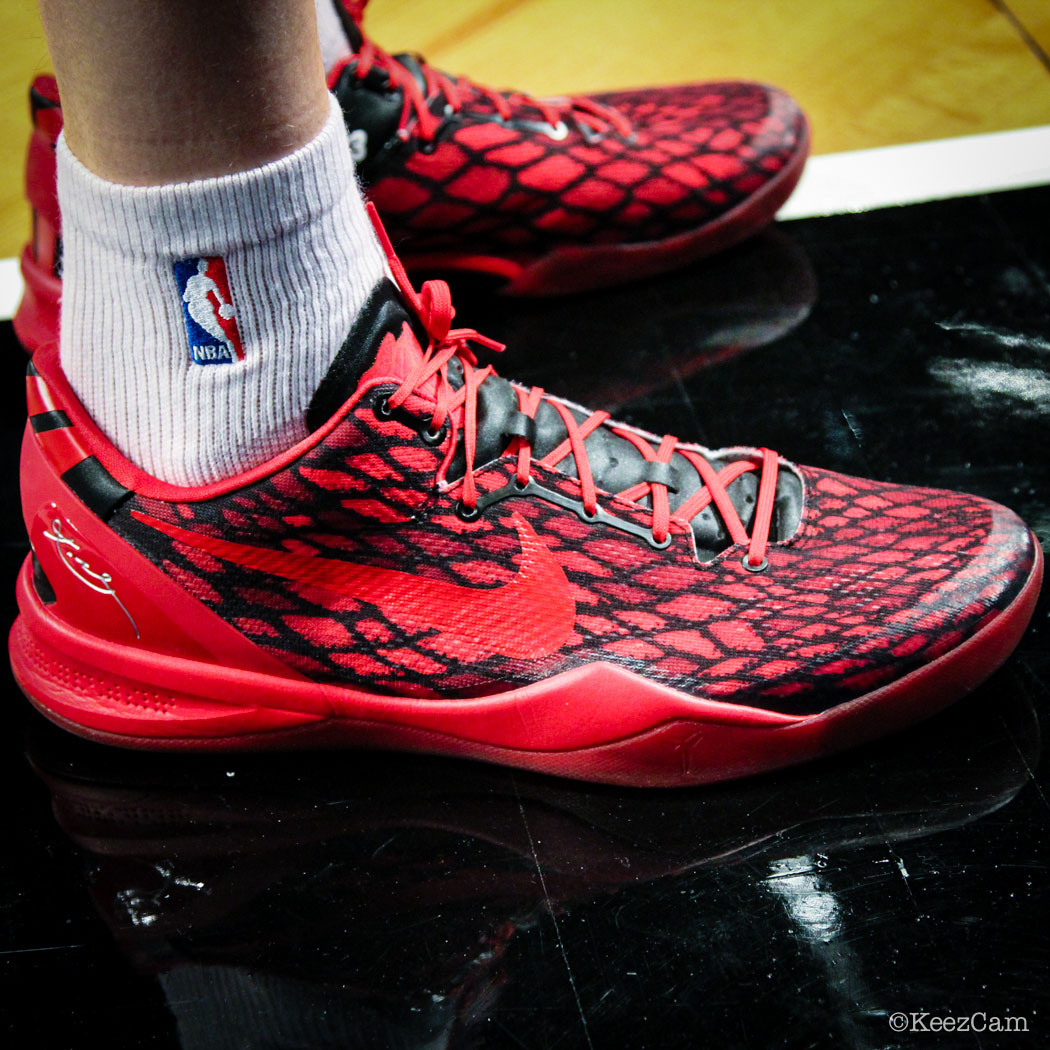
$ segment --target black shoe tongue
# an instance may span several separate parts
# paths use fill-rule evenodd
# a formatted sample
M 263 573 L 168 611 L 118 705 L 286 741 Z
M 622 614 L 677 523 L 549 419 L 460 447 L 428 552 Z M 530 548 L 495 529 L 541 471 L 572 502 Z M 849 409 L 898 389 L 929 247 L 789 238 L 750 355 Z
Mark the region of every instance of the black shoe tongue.
M 356 65 L 352 63 L 345 68 L 337 79 L 332 90 L 342 110 L 358 175 L 366 187 L 376 176 L 375 165 L 385 154 L 385 147 L 395 141 L 403 111 L 403 91 L 392 87 L 388 74 L 383 69 L 374 68 L 362 79 L 357 74 Z
M 612 493 L 627 490 L 641 480 L 646 461 L 634 445 L 602 425 L 587 438 L 584 446 L 597 488 Z M 509 445 L 508 425 L 519 408 L 518 396 L 510 382 L 493 375 L 478 389 L 476 468 L 501 456 Z M 792 536 L 801 521 L 802 486 L 794 471 L 781 470 L 778 475 L 777 494 L 770 540 Z M 733 543 L 721 517 L 711 505 L 691 520 L 699 560 L 710 560 Z M 568 435 L 561 417 L 554 407 L 544 399 L 536 414 L 536 437 L 532 455 L 539 460 L 563 442 Z M 748 531 L 757 506 L 758 472 L 751 471 L 727 486 L 727 494 Z M 672 512 L 704 485 L 694 465 L 676 452 L 670 462 L 679 479 L 679 491 L 668 493 Z M 449 477 L 462 476 L 464 465 L 461 447 L 450 466 Z M 570 453 L 558 465 L 558 470 L 577 477 L 575 460 Z M 707 458 L 716 472 L 739 456 Z M 570 407 L 575 420 L 582 423 L 590 413 Z
M 401 335 L 405 321 L 413 324 L 414 320 L 403 302 L 396 286 L 387 278 L 382 278 L 377 284 L 361 309 L 341 347 L 311 400 L 306 417 L 307 428 L 312 432 L 324 424 L 344 404 L 357 388 L 363 375 L 376 360 L 380 345 L 387 334 Z
M 337 79 L 332 90 L 341 107 L 359 177 L 366 186 L 381 173 L 375 168 L 392 145 L 398 142 L 397 136 L 404 112 L 404 91 L 392 83 L 388 71 L 376 66 L 363 78 L 358 76 L 356 63 L 349 63 Z M 420 63 L 414 56 L 405 54 L 395 57 L 411 74 L 425 96 L 428 89 Z M 445 102 L 443 96 L 437 95 L 428 102 L 430 109 L 441 118 Z

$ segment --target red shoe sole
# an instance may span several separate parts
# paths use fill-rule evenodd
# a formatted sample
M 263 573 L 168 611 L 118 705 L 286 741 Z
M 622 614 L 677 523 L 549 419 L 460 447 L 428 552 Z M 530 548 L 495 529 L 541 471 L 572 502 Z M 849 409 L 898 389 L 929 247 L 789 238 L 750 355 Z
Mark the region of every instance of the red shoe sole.
M 457 253 L 412 253 L 407 244 L 401 259 L 409 270 L 458 270 L 505 278 L 509 283 L 501 290 L 508 295 L 537 297 L 580 293 L 659 275 L 718 253 L 752 236 L 772 222 L 781 206 L 787 201 L 799 181 L 809 153 L 810 133 L 806 124 L 797 151 L 787 166 L 759 191 L 715 221 L 699 229 L 660 240 L 639 243 L 560 247 L 537 259 L 521 262 L 502 257 Z
M 219 751 L 346 747 L 424 752 L 483 760 L 573 778 L 631 786 L 684 786 L 729 779 L 807 761 L 872 739 L 934 714 L 978 685 L 1000 666 L 1019 641 L 1032 615 L 1043 575 L 1039 547 L 1029 578 L 1011 605 L 960 646 L 893 683 L 816 716 L 793 716 L 691 697 L 610 664 L 594 663 L 528 686 L 477 699 L 433 700 L 388 696 L 191 661 L 108 642 L 69 627 L 48 611 L 33 588 L 30 558 L 21 569 L 17 589 L 20 611 L 10 636 L 11 665 L 21 690 L 49 719 L 77 734 L 107 744 L 150 750 Z

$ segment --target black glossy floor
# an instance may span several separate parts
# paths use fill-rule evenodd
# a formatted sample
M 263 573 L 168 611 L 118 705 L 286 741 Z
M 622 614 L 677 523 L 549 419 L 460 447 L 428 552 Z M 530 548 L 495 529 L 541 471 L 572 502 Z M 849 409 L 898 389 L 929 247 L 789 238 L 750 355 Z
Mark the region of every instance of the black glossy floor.
M 1040 765 L 1041 727 L 1050 713 L 1047 599 L 1016 656 L 976 694 L 923 726 L 829 762 L 714 789 L 648 793 L 581 786 L 469 764 L 353 754 L 208 760 L 128 755 L 78 741 L 43 723 L 7 683 L 1 964 L 4 1045 L 14 1048 L 363 1048 L 836 1048 L 1050 1046 L 1047 764 Z M 660 283 L 553 304 L 485 305 L 475 290 L 459 297 L 461 318 L 513 343 L 502 369 L 595 404 L 616 405 L 631 421 L 711 444 L 768 444 L 794 459 L 881 478 L 973 490 L 1011 505 L 1050 540 L 1050 188 L 787 225 L 720 259 Z M 10 579 L 24 550 L 13 475 L 22 413 L 19 354 L 5 347 L 4 571 Z M 889 1016 L 900 1011 L 956 1018 L 1023 1018 L 1028 1035 L 893 1033 Z

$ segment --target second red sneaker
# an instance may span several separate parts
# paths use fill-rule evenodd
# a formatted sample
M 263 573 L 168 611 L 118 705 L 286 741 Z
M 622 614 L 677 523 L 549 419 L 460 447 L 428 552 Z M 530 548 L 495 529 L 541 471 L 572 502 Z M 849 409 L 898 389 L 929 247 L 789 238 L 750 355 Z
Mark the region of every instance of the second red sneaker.
M 1041 583 L 1041 549 L 1011 511 L 973 496 L 865 481 L 793 464 L 764 448 L 707 449 L 639 431 L 479 368 L 470 344 L 492 344 L 470 329 L 454 328 L 447 285 L 429 281 L 417 295 L 391 252 L 397 283 L 378 286 L 311 404 L 308 439 L 245 475 L 193 490 L 149 478 L 108 443 L 72 394 L 51 347 L 40 350 L 28 380 L 29 414 L 21 467 L 23 509 L 33 549 L 18 580 L 19 615 L 10 640 L 13 669 L 22 689 L 51 719 L 84 736 L 132 747 L 190 750 L 340 746 L 414 750 L 478 758 L 572 777 L 634 785 L 682 785 L 729 778 L 807 760 L 916 721 L 971 689 L 1004 660 L 1024 631 Z
M 346 25 L 355 53 L 331 73 L 330 84 L 342 105 L 362 179 L 408 269 L 444 268 L 487 273 L 503 278 L 512 294 L 544 295 L 580 291 L 661 273 L 724 249 L 767 225 L 798 183 L 808 150 L 809 133 L 803 113 L 784 91 L 741 80 L 699 83 L 550 99 L 491 89 L 437 70 L 416 55 L 389 55 L 367 37 L 360 25 L 366 3 L 347 3 Z

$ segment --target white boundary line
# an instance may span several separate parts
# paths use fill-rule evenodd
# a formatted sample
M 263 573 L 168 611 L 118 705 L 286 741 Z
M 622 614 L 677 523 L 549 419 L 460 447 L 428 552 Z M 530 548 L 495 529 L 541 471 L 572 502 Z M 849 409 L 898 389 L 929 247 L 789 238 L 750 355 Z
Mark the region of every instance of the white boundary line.
M 809 160 L 797 190 L 777 215 L 781 221 L 848 213 L 1050 183 L 1050 125 L 1025 129 L 816 156 Z M 17 259 L 0 259 L 0 321 L 11 319 L 21 295 L 22 283 Z
M 808 162 L 797 189 L 778 215 L 781 220 L 856 212 L 1050 183 L 1050 125 L 1025 129 L 816 156 Z
M 22 288 L 22 280 L 19 265 L 19 260 L 15 258 L 0 259 L 0 321 L 6 321 L 12 318 L 21 296 Z

